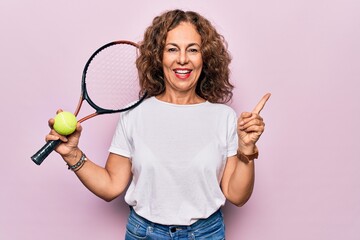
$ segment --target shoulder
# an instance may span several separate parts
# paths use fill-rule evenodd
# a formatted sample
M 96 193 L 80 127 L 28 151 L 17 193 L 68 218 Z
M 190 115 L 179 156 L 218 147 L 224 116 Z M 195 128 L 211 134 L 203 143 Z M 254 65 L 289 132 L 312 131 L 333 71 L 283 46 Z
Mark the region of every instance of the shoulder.
M 207 102 L 204 106 L 203 110 L 198 112 L 197 114 L 204 116 L 209 121 L 210 119 L 217 122 L 221 122 L 222 124 L 226 122 L 233 124 L 235 122 L 237 122 L 237 114 L 234 109 L 230 106 L 225 104 L 219 103 L 213 103 Z
M 136 107 L 132 108 L 131 109 L 121 113 L 123 114 L 121 115 L 131 115 L 136 113 L 142 110 L 142 109 L 146 109 L 153 106 L 154 105 L 154 101 L 153 97 L 152 97 L 144 99 L 140 104 L 139 103 Z M 134 103 L 129 104 L 131 105 Z
M 225 104 L 219 103 L 210 103 L 209 101 L 208 105 L 212 110 L 218 112 L 216 113 L 221 113 L 231 115 L 235 115 L 236 117 L 236 113 L 234 109 L 230 106 Z

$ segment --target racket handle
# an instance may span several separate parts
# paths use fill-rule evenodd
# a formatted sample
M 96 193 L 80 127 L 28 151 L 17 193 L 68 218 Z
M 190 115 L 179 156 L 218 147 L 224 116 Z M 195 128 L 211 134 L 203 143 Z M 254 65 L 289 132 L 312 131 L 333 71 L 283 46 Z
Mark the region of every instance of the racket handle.
M 31 157 L 32 161 L 38 165 L 40 165 L 51 152 L 61 143 L 61 140 L 50 140 L 38 151 Z

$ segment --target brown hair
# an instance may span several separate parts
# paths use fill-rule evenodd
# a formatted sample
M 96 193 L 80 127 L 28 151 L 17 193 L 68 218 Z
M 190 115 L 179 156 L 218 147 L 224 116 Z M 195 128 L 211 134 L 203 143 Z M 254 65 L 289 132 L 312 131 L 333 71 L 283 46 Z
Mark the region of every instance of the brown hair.
M 223 36 L 219 34 L 209 21 L 196 12 L 178 10 L 166 11 L 161 15 L 154 18 L 152 24 L 146 29 L 143 40 L 140 44 L 139 50 L 140 54 L 136 62 L 137 67 L 139 71 L 139 75 L 142 92 L 146 91 L 149 97 L 161 94 L 165 89 L 164 76 L 162 64 L 162 59 L 167 33 L 176 27 L 182 22 L 188 22 L 194 25 L 201 37 L 201 50 L 203 61 L 203 69 L 196 87 L 196 94 L 210 102 L 219 103 L 224 103 L 229 101 L 232 97 L 232 92 L 233 86 L 229 81 L 229 77 L 230 73 L 229 66 L 231 59 L 230 55 L 227 50 L 227 44 Z

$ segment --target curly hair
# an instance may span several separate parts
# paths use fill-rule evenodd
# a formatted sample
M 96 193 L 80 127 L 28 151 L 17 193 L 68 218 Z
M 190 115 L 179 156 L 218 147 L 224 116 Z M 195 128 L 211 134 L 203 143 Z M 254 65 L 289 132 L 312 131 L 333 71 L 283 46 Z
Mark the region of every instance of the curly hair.
M 165 91 L 165 86 L 162 62 L 163 54 L 167 33 L 178 26 L 181 22 L 188 22 L 194 25 L 201 38 L 201 50 L 203 61 L 203 65 L 202 72 L 197 83 L 196 90 L 196 94 L 209 102 L 218 103 L 225 103 L 231 100 L 233 86 L 229 80 L 230 72 L 229 65 L 231 61 L 231 57 L 227 49 L 227 44 L 223 36 L 219 34 L 211 23 L 205 18 L 196 12 L 190 11 L 184 11 L 176 9 L 164 13 L 154 18 L 152 24 L 145 31 L 143 40 L 139 45 L 139 56 L 136 63 L 139 73 L 140 84 L 142 93 L 146 92 L 149 97 L 159 95 Z

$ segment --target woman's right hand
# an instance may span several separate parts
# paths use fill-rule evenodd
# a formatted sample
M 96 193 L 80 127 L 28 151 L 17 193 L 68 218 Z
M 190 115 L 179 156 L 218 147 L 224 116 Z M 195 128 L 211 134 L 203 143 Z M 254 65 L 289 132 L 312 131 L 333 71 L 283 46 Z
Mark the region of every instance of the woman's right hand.
M 78 121 L 76 128 L 76 130 L 71 134 L 67 136 L 61 135 L 55 131 L 53 127 L 55 122 L 54 118 L 50 118 L 48 122 L 50 129 L 51 129 L 48 135 L 47 134 L 45 140 L 47 141 L 52 140 L 56 140 L 60 139 L 62 141 L 55 149 L 55 151 L 59 153 L 65 160 L 67 156 L 72 156 L 75 152 L 79 151 L 78 146 L 79 141 L 81 134 L 82 128 L 80 123 Z M 57 112 L 57 114 L 63 111 L 60 108 Z

